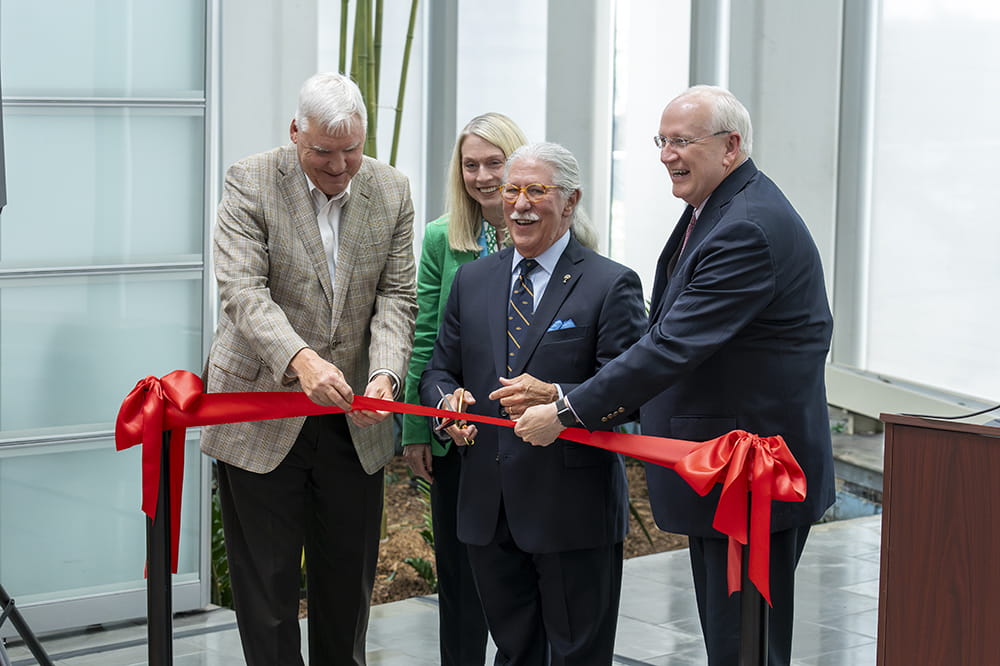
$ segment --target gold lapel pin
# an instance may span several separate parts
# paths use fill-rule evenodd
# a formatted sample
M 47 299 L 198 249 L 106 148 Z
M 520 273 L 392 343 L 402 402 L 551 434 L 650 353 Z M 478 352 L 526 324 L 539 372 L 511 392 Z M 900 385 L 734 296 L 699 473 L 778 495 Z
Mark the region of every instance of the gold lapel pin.
M 567 283 L 571 276 L 570 274 L 565 274 L 563 277 L 563 284 Z

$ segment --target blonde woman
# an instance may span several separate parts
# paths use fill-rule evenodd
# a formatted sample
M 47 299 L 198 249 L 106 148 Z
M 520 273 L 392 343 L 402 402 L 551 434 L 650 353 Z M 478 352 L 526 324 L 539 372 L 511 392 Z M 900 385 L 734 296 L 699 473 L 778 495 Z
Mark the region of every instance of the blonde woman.
M 413 351 L 405 386 L 405 402 L 418 405 L 420 377 L 431 355 L 440 321 L 455 273 L 460 265 L 489 254 L 504 246 L 507 237 L 500 193 L 507 156 L 527 141 L 523 133 L 510 118 L 498 113 L 486 113 L 471 120 L 459 134 L 453 152 L 449 170 L 446 214 L 426 225 L 418 276 L 418 312 Z M 431 482 L 432 513 L 439 599 L 441 665 L 484 664 L 487 628 L 468 562 L 465 546 L 456 537 L 456 510 L 460 457 L 448 438 L 440 440 L 431 431 L 426 418 L 406 415 L 403 422 L 404 457 L 413 473 Z

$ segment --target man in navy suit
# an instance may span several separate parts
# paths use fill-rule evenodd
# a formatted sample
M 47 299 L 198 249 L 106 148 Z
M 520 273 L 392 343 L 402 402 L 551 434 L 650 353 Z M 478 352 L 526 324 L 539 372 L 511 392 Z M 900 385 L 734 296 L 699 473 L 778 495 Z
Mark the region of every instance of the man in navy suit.
M 771 574 L 772 612 L 769 625 L 769 664 L 790 664 L 795 569 L 810 527 L 834 501 L 834 476 L 823 370 L 833 328 L 819 255 L 806 226 L 779 188 L 750 161 L 752 134 L 748 111 L 730 92 L 716 87 L 694 86 L 666 105 L 655 141 L 672 183 L 674 195 L 689 204 L 661 253 L 654 282 L 649 330 L 638 343 L 555 404 L 530 408 L 518 422 L 517 433 L 535 445 L 547 445 L 566 425 L 601 426 L 618 423 L 640 405 L 643 433 L 702 442 L 738 428 L 764 436 L 782 435 L 805 472 L 809 489 L 803 503 L 776 503 L 772 513 Z M 738 662 L 740 615 L 739 594 L 727 595 L 726 539 L 711 527 L 720 487 L 702 499 L 672 470 L 647 464 L 647 479 L 655 519 L 661 529 L 690 535 L 690 554 L 702 627 L 711 665 L 730 665 Z
M 549 403 L 579 384 L 634 343 L 645 329 L 646 319 L 640 282 L 635 272 L 584 247 L 570 229 L 580 212 L 579 168 L 574 157 L 560 145 L 546 143 L 523 146 L 509 157 L 502 193 L 505 219 L 514 246 L 462 266 L 456 274 L 431 360 L 421 379 L 421 399 L 428 405 L 463 403 L 474 413 L 517 417 L 529 405 Z M 462 451 L 457 536 L 469 546 L 470 561 L 492 636 L 498 647 L 496 664 L 527 665 L 611 664 L 613 656 L 622 569 L 622 544 L 628 527 L 627 484 L 621 455 L 561 440 L 546 448 L 530 447 L 508 428 L 453 425 L 446 429 Z

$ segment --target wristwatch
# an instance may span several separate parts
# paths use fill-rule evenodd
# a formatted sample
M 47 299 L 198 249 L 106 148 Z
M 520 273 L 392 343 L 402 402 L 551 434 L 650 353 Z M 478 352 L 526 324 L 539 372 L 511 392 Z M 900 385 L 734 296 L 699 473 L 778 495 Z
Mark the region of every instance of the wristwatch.
M 560 423 L 565 427 L 574 427 L 578 425 L 577 419 L 572 410 L 564 398 L 560 398 L 554 403 L 557 410 L 557 416 Z

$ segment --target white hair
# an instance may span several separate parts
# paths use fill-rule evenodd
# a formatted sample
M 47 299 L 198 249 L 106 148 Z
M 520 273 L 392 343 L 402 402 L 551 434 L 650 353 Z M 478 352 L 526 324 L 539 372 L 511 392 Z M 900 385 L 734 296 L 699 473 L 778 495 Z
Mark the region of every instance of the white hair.
M 549 165 L 553 173 L 553 184 L 569 196 L 578 191 L 582 193 L 579 164 L 570 151 L 561 145 L 549 141 L 522 145 L 509 156 L 505 166 L 504 181 L 508 179 L 511 167 L 514 162 L 521 159 L 532 159 Z M 579 204 L 575 207 L 570 223 L 574 235 L 580 243 L 596 251 L 598 238 L 590 218 Z
M 300 90 L 295 119 L 299 131 L 308 131 L 309 124 L 312 120 L 319 124 L 325 133 L 332 135 L 344 135 L 359 123 L 362 131 L 367 131 L 367 111 L 361 92 L 356 83 L 344 75 L 333 72 L 316 73 L 304 83 Z
M 711 116 L 711 125 L 708 129 L 713 132 L 732 131 L 739 133 L 741 140 L 741 152 L 747 157 L 751 157 L 752 147 L 752 125 L 749 113 L 743 104 L 728 90 L 719 86 L 697 85 L 689 88 L 676 97 L 674 101 L 692 97 L 704 99 L 710 104 Z

